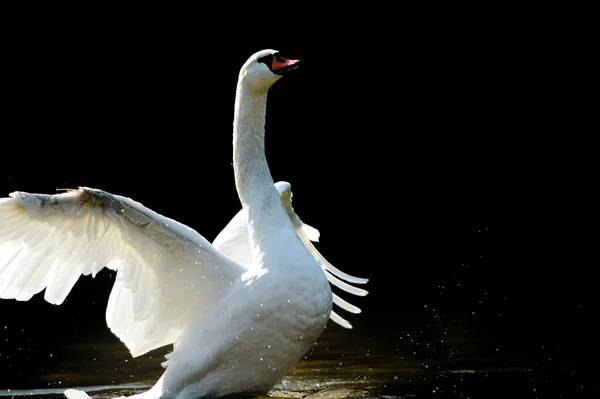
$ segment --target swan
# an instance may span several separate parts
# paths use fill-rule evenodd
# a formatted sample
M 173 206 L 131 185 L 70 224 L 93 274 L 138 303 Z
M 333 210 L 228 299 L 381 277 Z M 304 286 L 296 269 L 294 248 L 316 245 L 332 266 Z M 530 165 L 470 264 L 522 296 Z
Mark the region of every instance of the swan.
M 235 186 L 243 208 L 216 238 L 212 244 L 192 228 L 155 212 L 132 199 L 92 188 L 82 187 L 57 194 L 34 194 L 17 191 L 0 200 L 0 298 L 25 301 L 43 290 L 45 301 L 61 305 L 81 275 L 95 275 L 105 267 L 117 272 L 106 310 L 106 324 L 135 357 L 169 344 L 174 345 L 163 364 L 165 371 L 153 387 L 131 397 L 144 399 L 217 397 L 240 393 L 267 393 L 307 351 L 323 331 L 329 318 L 347 328 L 352 326 L 331 310 L 334 303 L 347 311 L 358 313 L 359 309 L 332 294 L 330 283 L 352 294 L 364 296 L 367 292 L 342 281 L 364 284 L 367 280 L 345 274 L 326 261 L 311 243 L 320 237 L 317 230 L 301 222 L 291 206 L 291 190 L 288 182 L 274 183 L 265 157 L 264 142 L 267 93 L 270 87 L 285 74 L 299 66 L 300 61 L 284 58 L 278 51 L 269 49 L 254 53 L 240 69 L 236 91 L 233 133 L 233 158 Z M 88 398 L 85 392 L 69 389 L 64 392 L 69 399 Z

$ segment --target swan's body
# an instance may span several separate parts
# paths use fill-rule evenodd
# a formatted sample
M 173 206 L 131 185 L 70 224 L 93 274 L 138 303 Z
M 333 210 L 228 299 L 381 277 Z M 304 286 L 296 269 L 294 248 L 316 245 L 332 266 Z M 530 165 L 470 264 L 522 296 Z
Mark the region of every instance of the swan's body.
M 84 187 L 57 195 L 32 194 L 16 192 L 0 200 L 0 297 L 27 300 L 44 288 L 47 302 L 61 304 L 81 274 L 95 274 L 105 266 L 118 272 L 107 308 L 107 324 L 136 356 L 173 342 L 173 351 L 167 356 L 166 371 L 151 390 L 135 396 L 142 398 L 188 398 L 211 397 L 243 392 L 266 393 L 310 347 L 321 334 L 329 318 L 349 328 L 347 322 L 332 312 L 332 301 L 355 314 L 359 309 L 332 295 L 328 280 L 349 292 L 359 295 L 367 293 L 341 282 L 329 273 L 360 284 L 367 281 L 346 275 L 327 263 L 308 240 L 318 238 L 318 232 L 302 223 L 291 207 L 289 185 L 278 183 L 279 193 L 273 182 L 264 153 L 264 131 L 267 91 L 283 72 L 296 66 L 294 61 L 283 59 L 272 49 L 253 54 L 241 69 L 236 94 L 234 125 L 234 167 L 236 186 L 243 208 L 212 244 L 194 230 L 154 212 L 131 199 Z M 68 389 L 67 396 L 81 398 L 82 393 Z

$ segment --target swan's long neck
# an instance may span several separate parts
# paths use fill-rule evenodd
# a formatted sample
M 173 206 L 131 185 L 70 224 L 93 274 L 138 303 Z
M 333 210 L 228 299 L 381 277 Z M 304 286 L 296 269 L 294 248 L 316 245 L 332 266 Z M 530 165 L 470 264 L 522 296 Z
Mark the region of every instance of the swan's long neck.
M 241 79 L 237 87 L 235 105 L 233 145 L 233 164 L 237 191 L 242 204 L 248 213 L 248 220 L 255 224 L 250 226 L 251 239 L 259 246 L 261 234 L 255 234 L 262 224 L 266 228 L 283 225 L 289 222 L 269 169 L 265 154 L 265 119 L 266 113 L 267 91 L 257 91 L 245 86 Z

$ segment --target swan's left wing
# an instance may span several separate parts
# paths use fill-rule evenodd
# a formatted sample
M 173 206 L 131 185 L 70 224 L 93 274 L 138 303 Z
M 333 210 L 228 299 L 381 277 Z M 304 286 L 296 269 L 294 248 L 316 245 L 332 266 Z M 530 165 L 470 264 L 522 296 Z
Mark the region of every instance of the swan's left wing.
M 44 298 L 50 303 L 61 304 L 81 275 L 94 275 L 105 267 L 118 272 L 107 306 L 106 317 L 108 326 L 129 348 L 134 357 L 154 349 L 175 342 L 189 322 L 191 314 L 199 315 L 208 310 L 219 296 L 240 276 L 244 269 L 218 251 L 203 237 L 191 228 L 159 214 L 128 198 L 84 187 L 63 194 L 51 195 L 16 192 L 11 194 L 11 198 L 0 198 L 0 298 L 29 299 L 35 294 L 45 289 Z
M 368 279 L 355 277 L 340 270 L 327 261 L 314 246 L 311 241 L 318 242 L 320 234 L 318 230 L 301 221 L 291 206 L 292 197 L 291 186 L 288 182 L 282 181 L 275 183 L 287 212 L 296 230 L 297 235 L 321 266 L 329 282 L 344 291 L 357 296 L 364 296 L 368 294 L 366 290 L 352 286 L 347 283 L 366 284 Z M 249 265 L 252 258 L 247 225 L 247 218 L 243 208 L 234 217 L 215 239 L 212 244 L 224 254 L 242 264 Z M 333 293 L 333 303 L 351 313 L 359 314 L 362 310 Z M 351 324 L 332 310 L 330 319 L 345 328 L 352 328 Z

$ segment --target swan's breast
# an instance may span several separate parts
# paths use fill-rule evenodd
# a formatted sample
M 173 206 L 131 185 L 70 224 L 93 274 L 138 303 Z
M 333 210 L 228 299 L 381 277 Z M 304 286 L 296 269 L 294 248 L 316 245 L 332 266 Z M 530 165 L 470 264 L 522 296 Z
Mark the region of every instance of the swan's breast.
M 219 310 L 221 317 L 211 318 L 193 330 L 205 332 L 195 336 L 196 339 L 211 338 L 204 343 L 226 345 L 216 361 L 216 366 L 209 371 L 200 382 L 184 387 L 185 396 L 194 397 L 209 396 L 214 393 L 225 394 L 251 390 L 260 393 L 265 393 L 307 352 L 320 336 L 328 321 L 332 306 L 331 293 L 328 283 L 322 284 L 320 279 L 300 272 L 280 274 L 280 271 L 268 271 L 245 281 L 237 280 L 228 299 Z M 213 332 L 206 336 L 207 329 Z M 192 353 L 182 347 L 182 351 Z

